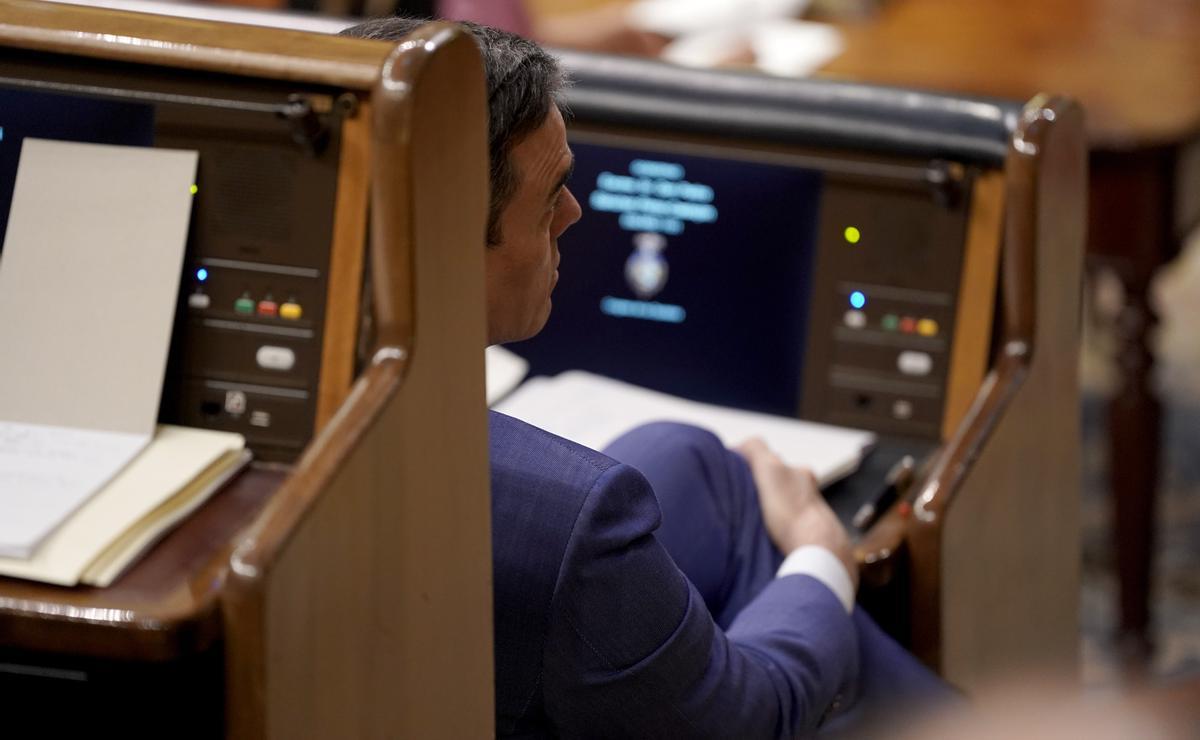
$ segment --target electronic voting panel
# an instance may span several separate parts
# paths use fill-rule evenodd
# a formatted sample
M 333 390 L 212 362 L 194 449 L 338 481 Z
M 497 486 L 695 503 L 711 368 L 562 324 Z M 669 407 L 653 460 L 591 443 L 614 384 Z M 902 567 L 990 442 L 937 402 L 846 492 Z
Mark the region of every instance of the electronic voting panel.
M 575 118 L 570 135 L 576 165 L 570 185 L 584 215 L 558 242 L 561 260 L 549 323 L 538 337 L 509 347 L 530 361 L 531 373 L 549 375 L 580 368 L 694 400 L 862 428 L 898 436 L 934 440 L 942 434 L 955 337 L 973 187 L 980 171 L 970 160 L 933 146 L 890 153 L 877 137 L 867 149 L 853 150 L 851 137 L 834 125 L 829 146 L 815 146 L 814 126 L 837 116 L 820 102 L 788 100 L 788 86 L 821 83 L 685 70 L 645 63 L 596 64 L 588 55 L 570 55 L 578 80 L 568 99 Z M 722 100 L 726 77 L 753 88 L 756 80 L 768 87 L 756 99 Z M 986 338 L 976 338 L 979 368 L 988 349 Z
M 159 73 L 117 63 L 72 64 L 49 54 L 31 54 L 8 65 L 0 83 L 3 139 L 0 143 L 0 216 L 7 217 L 22 141 L 29 137 L 125 146 L 149 146 L 198 151 L 199 159 L 180 296 L 160 415 L 164 422 L 240 432 L 259 459 L 291 460 L 314 432 L 326 321 L 340 146 L 345 121 L 355 113 L 355 97 L 335 90 L 172 71 Z M 357 305 L 357 294 L 345 297 Z

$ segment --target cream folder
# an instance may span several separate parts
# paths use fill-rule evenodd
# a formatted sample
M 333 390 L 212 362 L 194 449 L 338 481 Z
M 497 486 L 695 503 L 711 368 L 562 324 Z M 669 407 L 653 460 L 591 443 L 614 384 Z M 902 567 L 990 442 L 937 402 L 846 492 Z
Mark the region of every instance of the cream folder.
M 240 434 L 161 425 L 150 443 L 139 456 L 47 538 L 28 559 L 0 557 L 0 574 L 64 585 L 76 585 L 87 572 L 86 582 L 106 586 L 129 562 L 173 524 L 197 506 L 243 463 L 244 439 Z

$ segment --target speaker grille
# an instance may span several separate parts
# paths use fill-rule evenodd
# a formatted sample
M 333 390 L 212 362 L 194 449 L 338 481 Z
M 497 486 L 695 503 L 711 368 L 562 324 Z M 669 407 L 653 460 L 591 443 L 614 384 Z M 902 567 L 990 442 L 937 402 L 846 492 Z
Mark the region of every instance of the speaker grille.
M 223 146 L 210 149 L 209 170 L 204 173 L 205 195 L 211 199 L 208 213 L 214 237 L 234 237 L 244 240 L 277 242 L 289 240 L 292 235 L 294 191 L 296 168 L 295 155 L 290 152 L 250 147 Z

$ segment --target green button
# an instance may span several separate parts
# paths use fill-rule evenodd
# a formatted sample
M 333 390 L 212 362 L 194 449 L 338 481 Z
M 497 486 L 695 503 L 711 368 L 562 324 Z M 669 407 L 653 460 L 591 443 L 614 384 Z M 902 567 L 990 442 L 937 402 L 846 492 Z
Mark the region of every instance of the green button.
M 899 323 L 899 316 L 892 314 L 885 314 L 881 320 L 881 326 L 884 330 L 893 331 L 897 330 Z
M 243 297 L 236 300 L 234 306 L 235 312 L 241 314 L 253 314 L 255 310 L 255 303 L 251 298 Z

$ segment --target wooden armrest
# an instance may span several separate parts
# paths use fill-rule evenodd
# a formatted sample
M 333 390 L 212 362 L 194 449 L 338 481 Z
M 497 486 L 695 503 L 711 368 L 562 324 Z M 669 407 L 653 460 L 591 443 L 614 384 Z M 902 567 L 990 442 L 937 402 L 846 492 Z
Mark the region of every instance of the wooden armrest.
M 963 419 L 908 492 L 858 544 L 864 586 L 875 587 L 891 581 L 900 560 L 910 581 L 912 647 L 927 663 L 965 685 L 1024 663 L 1071 665 L 1072 598 L 1062 592 L 1070 580 L 1074 509 L 1078 507 L 1077 360 L 1085 166 L 1080 109 L 1069 99 L 1040 96 L 1029 102 L 1012 138 L 1005 166 L 1005 211 L 999 351 Z M 1045 614 L 1040 633 L 1029 631 L 1030 613 Z M 1020 594 L 1039 602 L 1023 608 L 1009 602 Z
M 953 502 L 958 487 L 1022 385 L 1032 360 L 1036 314 L 1038 208 L 1036 204 L 1039 158 L 1048 126 L 1076 104 L 1067 99 L 1039 96 L 1030 101 L 1012 143 L 1006 163 L 1006 216 L 1003 258 L 1004 286 L 1002 325 L 1004 341 L 1000 354 L 980 387 L 970 408 L 953 434 L 910 490 L 914 493 L 904 498 L 911 506 L 894 506 L 859 544 L 860 561 L 869 565 L 882 561 L 901 547 L 912 527 L 937 523 Z
M 127 62 L 296 81 L 313 82 L 354 89 L 368 89 L 378 77 L 379 63 L 388 45 L 323 34 L 198 20 L 83 6 L 51 5 L 33 0 L 0 0 L 0 40 L 5 46 Z
M 318 434 L 297 463 L 292 474 L 232 556 L 234 573 L 253 579 L 277 552 L 322 491 L 326 490 L 335 471 L 360 444 L 364 435 L 402 383 L 413 348 L 414 334 L 414 176 L 410 147 L 414 118 L 412 90 L 436 50 L 454 39 L 457 33 L 448 24 L 428 24 L 397 45 L 384 62 L 371 97 L 372 129 L 372 264 L 371 287 L 374 295 L 378 345 L 371 362 L 331 421 Z
M 227 659 L 227 712 L 233 737 L 480 735 L 492 728 L 491 542 L 483 365 L 485 334 L 483 263 L 487 206 L 486 114 L 483 75 L 475 40 L 454 25 L 429 23 L 401 42 L 386 59 L 370 100 L 372 173 L 371 278 L 378 345 L 368 366 L 231 557 L 229 582 L 222 599 Z M 445 712 L 439 698 L 454 696 L 456 711 Z

